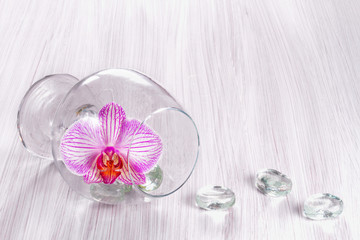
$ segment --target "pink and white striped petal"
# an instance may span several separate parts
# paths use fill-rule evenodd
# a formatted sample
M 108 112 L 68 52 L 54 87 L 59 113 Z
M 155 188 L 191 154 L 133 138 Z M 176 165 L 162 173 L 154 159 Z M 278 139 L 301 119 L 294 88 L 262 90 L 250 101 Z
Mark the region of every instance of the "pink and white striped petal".
M 85 182 L 89 184 L 92 183 L 98 183 L 103 181 L 102 176 L 101 178 L 100 170 L 98 170 L 96 161 L 95 160 L 91 167 L 87 174 L 86 173 L 83 177 Z
M 100 153 L 103 147 L 103 141 L 101 133 L 101 128 L 99 123 L 97 119 L 91 118 L 82 118 L 70 126 L 65 133 L 62 138 L 60 146 L 60 151 L 63 158 L 65 164 L 69 170 L 75 174 L 79 175 L 83 175 L 87 173 L 91 169 L 96 158 Z
M 114 146 L 118 139 L 121 132 L 121 127 L 123 122 L 126 118 L 126 115 L 124 110 L 121 106 L 113 102 L 106 105 L 100 110 L 99 115 L 99 119 L 101 123 L 102 132 L 104 140 L 105 145 L 110 146 Z
M 150 128 L 144 124 L 142 126 L 140 121 L 134 119 L 124 121 L 122 128 L 122 132 L 120 137 L 116 145 L 118 150 L 123 156 L 127 156 L 130 145 L 131 146 L 128 158 L 129 163 L 132 169 L 137 173 L 141 173 L 145 172 L 149 170 L 156 164 L 159 159 L 161 155 L 162 149 L 162 145 L 161 138 Z
M 129 168 L 129 167 L 127 163 L 124 162 L 122 167 L 120 176 L 117 179 L 121 181 L 126 184 L 132 185 L 133 184 L 132 179 L 134 182 L 134 184 L 138 185 L 143 184 L 146 182 L 146 178 L 144 174 L 140 172 L 137 172 L 132 169 L 130 173 Z M 131 173 L 131 178 L 130 176 Z

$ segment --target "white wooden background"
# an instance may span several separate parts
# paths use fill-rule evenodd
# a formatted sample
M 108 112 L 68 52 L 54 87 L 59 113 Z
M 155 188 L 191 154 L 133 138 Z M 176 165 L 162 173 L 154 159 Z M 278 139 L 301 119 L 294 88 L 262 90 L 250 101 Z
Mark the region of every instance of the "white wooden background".
M 57 0 L 0 0 L 0 238 L 4 239 L 360 239 L 360 163 L 360 2 L 356 0 L 229 0 L 127 1 Z M 81 79 L 94 72 L 106 68 L 132 68 L 145 73 L 161 84 L 181 102 L 197 123 L 201 138 L 201 152 L 197 168 L 187 184 L 177 193 L 149 204 L 125 206 L 108 206 L 89 201 L 70 190 L 52 163 L 32 156 L 21 146 L 16 129 L 16 115 L 21 99 L 32 83 L 46 75 L 56 73 L 69 73 Z M 345 206 L 343 214 L 336 220 L 316 222 L 305 219 L 301 214 L 303 202 L 310 194 L 328 191 L 342 198 Z M 237 198 L 236 204 L 230 211 L 217 213 L 203 211 L 194 206 L 194 197 L 197 189 L 208 184 L 220 184 L 233 189 Z M 292 193 L 286 199 L 270 199 L 258 193 L 254 187 L 254 174 L 261 168 L 275 168 L 289 175 L 294 185 Z

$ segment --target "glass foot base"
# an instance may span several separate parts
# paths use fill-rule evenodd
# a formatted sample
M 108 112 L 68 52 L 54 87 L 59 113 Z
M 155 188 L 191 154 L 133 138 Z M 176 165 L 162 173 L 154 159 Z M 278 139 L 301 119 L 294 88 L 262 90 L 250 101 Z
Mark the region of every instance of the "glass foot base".
M 69 91 L 78 81 L 78 79 L 68 74 L 58 74 L 47 76 L 33 84 L 23 98 L 18 111 L 17 121 L 17 125 L 21 141 L 27 150 L 34 154 L 43 158 L 52 159 L 51 148 L 51 130 L 55 112 L 60 103 Z

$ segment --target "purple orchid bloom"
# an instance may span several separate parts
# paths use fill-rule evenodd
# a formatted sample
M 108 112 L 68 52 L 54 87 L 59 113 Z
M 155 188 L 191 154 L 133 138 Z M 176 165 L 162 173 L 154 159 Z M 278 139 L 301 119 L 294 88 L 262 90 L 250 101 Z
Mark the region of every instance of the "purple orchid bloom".
M 130 120 L 126 119 L 125 112 L 121 106 L 115 103 L 109 103 L 102 108 L 99 113 L 99 119 L 93 118 L 83 118 L 77 121 L 69 127 L 63 136 L 60 147 L 64 162 L 68 169 L 74 174 L 83 176 L 85 183 L 96 183 L 103 182 L 106 184 L 112 184 L 117 179 L 126 184 L 144 184 L 146 179 L 144 173 L 152 169 L 159 159 L 162 151 L 162 143 L 160 138 L 154 131 L 144 124 L 134 119 Z M 130 145 L 131 143 L 131 153 L 128 158 L 127 156 Z

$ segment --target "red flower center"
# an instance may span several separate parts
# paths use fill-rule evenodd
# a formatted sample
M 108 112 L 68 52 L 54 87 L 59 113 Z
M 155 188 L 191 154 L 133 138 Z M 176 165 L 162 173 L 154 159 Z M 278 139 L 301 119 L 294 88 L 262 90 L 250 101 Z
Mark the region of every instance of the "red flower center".
M 111 184 L 120 176 L 122 167 L 123 167 L 123 162 L 124 160 L 120 154 L 116 153 L 114 147 L 106 147 L 102 152 L 97 158 L 97 167 L 100 171 L 100 175 L 101 175 L 105 184 Z

